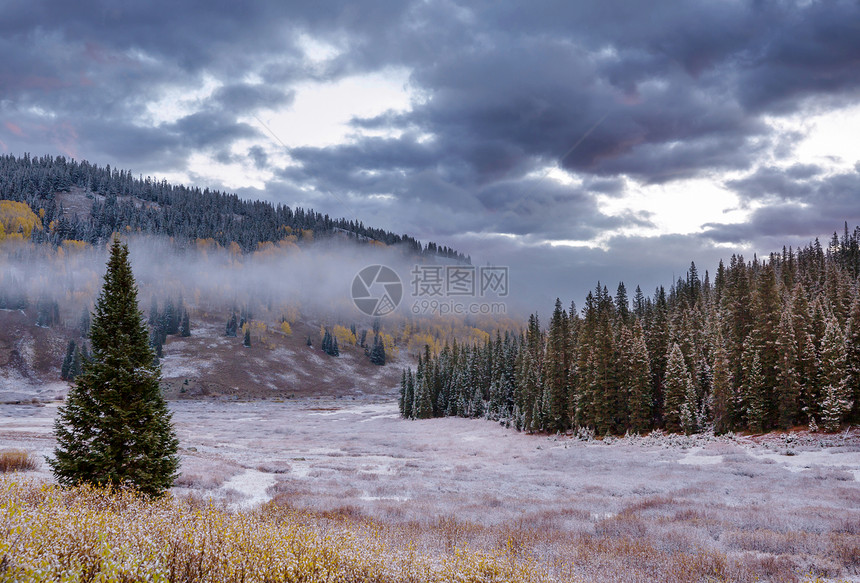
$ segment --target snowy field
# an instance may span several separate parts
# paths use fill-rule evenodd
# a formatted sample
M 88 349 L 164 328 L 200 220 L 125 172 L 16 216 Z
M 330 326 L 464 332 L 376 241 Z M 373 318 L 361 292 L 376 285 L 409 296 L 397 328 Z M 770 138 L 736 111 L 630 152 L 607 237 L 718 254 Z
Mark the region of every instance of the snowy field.
M 181 444 L 182 473 L 173 492 L 211 497 L 235 509 L 249 509 L 273 498 L 301 509 L 344 512 L 396 523 L 430 523 L 452 519 L 484 529 L 511 525 L 578 536 L 647 537 L 668 553 L 698 548 L 791 562 L 799 570 L 855 581 L 860 564 L 860 431 L 827 436 L 800 434 L 789 439 L 781 435 L 752 438 L 657 436 L 599 441 L 522 434 L 493 422 L 453 418 L 413 421 L 399 419 L 395 403 L 376 399 L 303 400 L 240 402 L 199 401 L 170 403 Z M 57 406 L 4 405 L 0 407 L 0 448 L 24 448 L 44 456 L 52 450 L 51 428 Z M 834 540 L 846 537 L 845 550 L 833 551 Z M 40 473 L 51 479 L 43 463 Z

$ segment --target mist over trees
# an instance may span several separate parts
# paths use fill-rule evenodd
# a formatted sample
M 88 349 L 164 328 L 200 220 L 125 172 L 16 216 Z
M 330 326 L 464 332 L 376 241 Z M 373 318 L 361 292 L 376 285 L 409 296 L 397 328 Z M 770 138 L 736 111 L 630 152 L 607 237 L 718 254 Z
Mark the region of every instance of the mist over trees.
M 805 424 L 835 432 L 844 422 L 860 422 L 860 226 L 850 234 L 846 223 L 843 236 L 834 235 L 826 249 L 817 241 L 796 251 L 790 248 L 750 261 L 733 254 L 727 266 L 721 261 L 712 280 L 707 270 L 702 279 L 695 264 L 667 290 L 660 285 L 650 297 L 637 287 L 631 299 L 623 282 L 613 293 L 599 282 L 580 310 L 557 301 L 546 331 L 534 314 L 521 334 L 498 334 L 483 344 L 447 345 L 435 352 L 426 349 L 415 370 L 404 370 L 400 394 L 400 414 L 411 419 L 451 415 L 495 419 L 523 430 L 555 432 L 588 427 L 599 435 L 649 431 L 659 428 L 674 432 L 749 430 L 759 432 Z
M 134 177 L 130 171 L 96 165 L 59 156 L 31 157 L 27 154 L 21 157 L 0 155 L 0 199 L 27 204 L 40 219 L 44 228 L 36 228 L 30 223 L 25 238 L 58 245 L 64 241 L 73 240 L 94 244 L 107 242 L 113 233 L 125 231 L 163 235 L 181 241 L 209 239 L 226 248 L 234 244 L 244 252 L 256 251 L 262 242 L 275 242 L 293 236 L 297 242 L 344 236 L 358 243 L 399 246 L 405 253 L 443 257 L 470 263 L 469 258 L 451 248 L 431 242 L 423 245 L 414 238 L 367 226 L 360 221 L 333 218 L 312 210 L 259 201 L 242 200 L 236 195 L 208 189 L 175 185 L 148 177 Z M 90 209 L 80 214 L 67 212 L 59 195 L 76 191 L 91 200 Z

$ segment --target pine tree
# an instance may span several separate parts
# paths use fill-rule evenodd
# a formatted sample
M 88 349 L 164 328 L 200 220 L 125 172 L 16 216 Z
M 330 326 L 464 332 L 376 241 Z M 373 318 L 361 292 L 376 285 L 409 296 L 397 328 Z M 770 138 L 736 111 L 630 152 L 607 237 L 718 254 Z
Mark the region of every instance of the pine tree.
M 154 329 L 150 336 L 150 346 L 154 351 L 157 358 L 161 358 L 163 355 L 163 348 L 160 331 Z
M 849 391 L 853 404 L 850 420 L 855 423 L 860 422 L 860 293 L 855 298 L 850 309 L 848 322 L 846 326 L 846 368 Z
M 695 433 L 699 428 L 699 414 L 698 416 L 699 407 L 695 385 L 691 380 L 687 385 L 683 403 L 680 408 L 680 424 L 685 433 L 690 434 Z
M 179 325 L 179 316 L 171 298 L 166 301 L 164 312 L 161 317 L 163 322 L 164 330 L 166 335 L 173 335 L 178 333 Z
M 734 404 L 735 400 L 732 388 L 731 367 L 721 334 L 718 332 L 714 340 L 713 356 L 712 401 L 712 414 L 715 432 L 724 433 L 734 428 Z
M 415 413 L 413 407 L 415 399 L 415 377 L 411 370 L 407 372 L 404 400 L 404 412 L 403 414 L 405 418 L 414 418 Z
M 180 337 L 190 337 L 191 335 L 190 320 L 189 315 L 187 310 L 184 310 L 182 318 L 180 328 Z
M 158 308 L 158 304 L 155 295 L 151 295 L 151 300 L 149 316 L 148 323 L 153 328 L 160 319 Z
M 635 316 L 640 320 L 644 319 L 646 315 L 646 299 L 641 287 L 637 285 L 634 296 L 633 303 L 633 311 Z M 574 312 L 570 312 L 572 317 Z
M 783 310 L 781 304 L 775 271 L 772 264 L 767 264 L 762 269 L 761 273 L 757 276 L 753 298 L 754 305 L 753 314 L 754 327 L 750 334 L 759 352 L 763 378 L 762 392 L 763 406 L 765 410 L 765 416 L 762 429 L 769 429 L 776 421 L 778 400 L 774 394 L 774 389 L 777 385 L 776 372 L 779 356 L 777 348 L 778 327 Z
M 402 417 L 406 417 L 405 410 L 405 399 L 407 383 L 407 369 L 402 369 L 400 388 L 398 400 L 398 405 L 399 411 Z
M 431 390 L 428 377 L 426 375 L 418 381 L 418 386 L 415 395 L 414 415 L 418 419 L 427 419 L 433 417 L 433 407 L 431 394 Z
M 634 325 L 633 331 L 632 348 L 627 365 L 629 428 L 638 433 L 650 430 L 652 425 L 652 391 L 649 358 L 644 336 L 644 331 L 641 321 L 637 320 Z
M 96 485 L 130 486 L 148 495 L 159 495 L 172 485 L 179 462 L 177 454 L 178 444 L 172 425 L 171 416 L 159 387 L 160 375 L 137 302 L 137 290 L 128 259 L 128 247 L 114 240 L 103 289 L 96 304 L 91 330 L 92 356 L 83 363 L 83 370 L 59 412 L 55 427 L 57 446 L 50 464 L 58 482 L 68 485 L 84 482 Z
M 649 354 L 651 358 L 650 366 L 652 375 L 652 387 L 654 394 L 655 413 L 659 423 L 664 407 L 664 385 L 667 366 L 667 359 L 671 349 L 665 289 L 662 286 L 656 289 L 653 312 L 653 317 L 648 322 L 646 339 Z
M 671 348 L 667 360 L 666 372 L 664 384 L 664 423 L 667 431 L 679 433 L 682 429 L 682 408 L 686 402 L 692 383 L 690 373 L 685 363 L 684 358 L 679 346 L 676 342 Z
M 756 432 L 761 432 L 765 425 L 767 413 L 765 394 L 765 378 L 763 373 L 758 349 L 753 342 L 746 342 L 744 353 L 744 382 L 742 388 L 742 400 L 747 424 L 750 430 Z
M 815 415 L 818 407 L 817 388 L 818 361 L 816 348 L 811 325 L 811 313 L 805 290 L 802 284 L 797 283 L 792 291 L 791 310 L 794 332 L 794 338 L 797 344 L 796 365 L 796 371 L 800 390 L 799 409 L 809 416 Z
M 617 376 L 618 370 L 616 357 L 617 353 L 611 321 L 611 314 L 605 311 L 599 317 L 595 338 L 593 339 L 592 352 L 593 359 L 591 363 L 592 367 L 591 376 L 592 382 L 590 393 L 595 430 L 602 435 L 608 433 L 623 432 L 620 422 L 619 413 L 623 404 L 619 397 L 619 389 Z
M 547 430 L 555 432 L 563 432 L 570 426 L 568 381 L 570 362 L 570 336 L 568 316 L 557 298 L 551 322 L 547 340 L 544 371 L 545 376 L 544 386 L 547 391 Z
M 615 299 L 615 304 L 616 312 L 620 320 L 624 324 L 629 324 L 631 316 L 628 298 L 626 288 L 623 282 L 620 282 L 617 289 Z
M 777 382 L 776 386 L 778 409 L 778 423 L 781 428 L 788 429 L 796 422 L 799 411 L 800 385 L 799 376 L 797 372 L 797 344 L 795 340 L 792 322 L 793 318 L 788 310 L 784 310 L 780 319 L 776 344 L 778 360 L 776 364 Z
M 74 340 L 70 340 L 67 345 L 67 349 L 66 354 L 61 367 L 61 380 L 70 380 L 70 372 L 74 356 L 76 349 L 76 345 Z
M 84 343 L 83 348 L 83 352 L 79 349 L 74 350 L 73 353 L 68 374 L 68 380 L 73 381 L 81 374 L 86 351 L 86 346 Z
M 251 347 L 251 340 L 250 327 L 245 327 L 245 329 L 243 339 L 243 346 L 246 347 Z
M 845 338 L 836 317 L 832 316 L 827 322 L 825 332 L 821 344 L 821 369 L 822 399 L 820 407 L 823 428 L 827 431 L 836 431 L 852 407 L 850 392 L 847 382 L 848 376 L 846 370 L 846 349 Z
M 88 309 L 84 309 L 82 313 L 81 317 L 79 321 L 79 330 L 80 336 L 84 337 L 88 336 L 90 332 L 91 320 L 90 313 Z
M 732 255 L 730 265 L 727 271 L 725 288 L 721 298 L 721 309 L 725 323 L 724 338 L 730 362 L 733 366 L 732 375 L 734 379 L 743 379 L 742 360 L 744 342 L 752 328 L 751 297 L 749 277 L 747 267 L 742 256 Z
M 237 337 L 238 325 L 236 314 L 237 313 L 233 312 L 228 320 L 226 327 L 225 336 L 230 337 Z
M 385 366 L 386 358 L 384 344 L 378 335 L 374 337 L 373 346 L 369 354 L 370 362 L 379 366 Z

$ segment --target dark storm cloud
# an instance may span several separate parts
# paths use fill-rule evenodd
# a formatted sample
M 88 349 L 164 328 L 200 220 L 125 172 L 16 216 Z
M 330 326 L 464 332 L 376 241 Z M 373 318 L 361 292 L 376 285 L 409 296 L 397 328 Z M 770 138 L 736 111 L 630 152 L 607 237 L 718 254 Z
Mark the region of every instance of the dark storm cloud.
M 798 6 L 787 3 L 648 3 L 606 2 L 597 7 L 578 3 L 544 3 L 540 10 L 514 3 L 489 3 L 470 10 L 465 17 L 439 17 L 447 26 L 422 32 L 439 49 L 413 63 L 413 81 L 432 97 L 409 114 L 390 123 L 415 124 L 438 136 L 447 150 L 458 151 L 475 172 L 477 181 L 506 177 L 519 166 L 506 159 L 490 165 L 482 154 L 488 143 L 507 142 L 498 150 L 556 162 L 587 133 L 588 137 L 561 162 L 568 168 L 586 173 L 635 174 L 650 182 L 695 175 L 706 169 L 747 168 L 772 131 L 756 117 L 773 103 L 779 112 L 796 111 L 808 96 L 856 95 L 860 74 L 854 65 L 860 50 L 851 23 L 860 21 L 860 9 L 856 3 Z M 791 69 L 797 69 L 789 91 L 781 79 Z M 789 50 L 793 36 L 803 39 L 804 50 Z
M 772 166 L 762 166 L 750 175 L 740 179 L 727 181 L 725 185 L 741 196 L 742 200 L 749 200 L 773 198 L 785 200 L 798 200 L 811 195 L 814 189 L 814 184 L 804 180 L 803 174 L 798 175 L 797 171 L 788 171 Z
M 755 0 L 728 2 L 622 1 L 521 3 L 489 0 L 462 4 L 449 0 L 414 1 L 236 2 L 231 1 L 122 3 L 92 0 L 31 2 L 15 0 L 4 3 L 0 24 L 0 151 L 67 154 L 151 174 L 187 169 L 188 157 L 203 150 L 217 160 L 276 171 L 266 190 L 244 189 L 241 194 L 307 206 L 425 238 L 449 237 L 490 253 L 499 242 L 494 232 L 519 236 L 504 248 L 521 251 L 524 269 L 542 264 L 535 253 L 644 270 L 674 262 L 692 240 L 694 250 L 714 240 L 737 243 L 832 228 L 856 216 L 857 174 L 828 175 L 816 166 L 795 165 L 785 170 L 761 161 L 789 159 L 800 133 L 775 130 L 768 117 L 822 110 L 854 102 L 860 95 L 860 4 L 854 1 L 806 2 Z M 409 109 L 351 121 L 356 133 L 341 145 L 289 149 L 292 166 L 272 169 L 274 143 L 264 130 L 245 121 L 260 110 L 289 109 L 301 84 L 384 70 L 405 67 L 415 100 Z M 610 237 L 610 251 L 521 247 L 550 239 L 589 240 L 629 227 L 650 225 L 648 214 L 605 215 L 599 206 L 600 196 L 622 197 L 631 186 L 707 176 L 717 180 L 724 170 L 747 174 L 724 184 L 754 209 L 751 221 L 743 225 L 710 224 L 702 237 L 649 239 L 647 252 L 629 247 L 646 241 Z M 303 37 L 335 47 L 337 56 L 316 62 L 305 55 Z M 575 179 L 569 187 L 539 176 L 557 164 Z M 212 84 L 213 93 L 189 100 L 165 117 L 160 111 Z M 397 137 L 367 137 L 368 129 Z
M 781 172 L 774 168 L 762 168 L 747 178 L 726 183 L 745 200 L 768 202 L 767 206 L 755 209 L 749 221 L 741 224 L 726 224 L 714 223 L 705 225 L 704 235 L 721 242 L 756 241 L 766 237 L 779 238 L 804 237 L 808 239 L 827 234 L 839 229 L 846 220 L 851 227 L 860 224 L 860 170 L 824 175 L 814 166 L 798 165 Z
M 226 112 L 220 111 L 216 112 L 199 112 L 184 117 L 171 124 L 166 124 L 166 130 L 177 135 L 183 143 L 196 150 L 211 148 L 229 144 L 238 139 L 259 135 L 258 130 L 246 124 L 234 122 L 231 115 Z

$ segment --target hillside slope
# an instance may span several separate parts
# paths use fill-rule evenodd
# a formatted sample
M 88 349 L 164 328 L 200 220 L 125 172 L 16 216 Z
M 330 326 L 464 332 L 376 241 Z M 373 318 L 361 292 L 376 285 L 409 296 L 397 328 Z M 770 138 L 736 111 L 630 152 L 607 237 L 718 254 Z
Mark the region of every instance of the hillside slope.
M 241 338 L 224 336 L 224 324 L 214 318 L 203 318 L 193 321 L 192 337 L 170 336 L 164 346 L 162 365 L 165 394 L 171 399 L 212 398 L 244 399 L 251 398 L 337 397 L 367 395 L 393 395 L 400 378 L 401 367 L 406 365 L 406 358 L 391 355 L 388 365 L 381 367 L 371 364 L 360 347 L 343 346 L 339 357 L 330 357 L 319 349 L 319 326 L 297 321 L 290 336 L 271 329 L 252 337 L 252 347 L 243 347 Z M 22 310 L 0 310 L 0 402 L 51 401 L 64 395 L 69 385 L 60 379 L 60 369 L 68 340 L 76 333 L 63 327 L 47 328 L 36 326 L 34 309 Z M 308 347 L 305 340 L 312 336 L 315 346 Z

